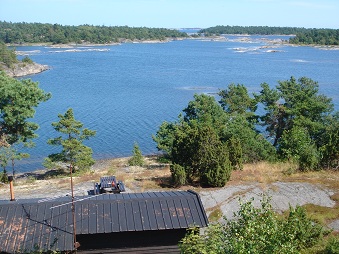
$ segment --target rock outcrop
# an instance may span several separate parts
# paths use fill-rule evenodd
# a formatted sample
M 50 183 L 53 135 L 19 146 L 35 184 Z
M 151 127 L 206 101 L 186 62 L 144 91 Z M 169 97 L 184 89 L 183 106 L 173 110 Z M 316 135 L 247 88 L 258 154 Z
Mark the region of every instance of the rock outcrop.
M 1 68 L 8 76 L 13 77 L 20 77 L 35 74 L 40 73 L 44 71 L 49 69 L 50 68 L 46 65 L 42 65 L 37 63 L 17 63 L 11 68 L 9 68 L 5 66 L 1 66 Z

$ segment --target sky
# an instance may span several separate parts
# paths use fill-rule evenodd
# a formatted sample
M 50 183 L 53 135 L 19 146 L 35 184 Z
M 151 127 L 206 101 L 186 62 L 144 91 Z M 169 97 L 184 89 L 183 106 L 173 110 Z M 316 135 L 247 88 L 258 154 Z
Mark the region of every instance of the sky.
M 83 24 L 113 26 L 148 27 L 175 28 L 205 28 L 218 25 L 261 26 L 299 27 L 312 28 L 330 28 L 339 29 L 339 0 L 334 0 L 0 0 L 0 20 L 11 22 L 34 22 L 67 25 L 79 25 Z

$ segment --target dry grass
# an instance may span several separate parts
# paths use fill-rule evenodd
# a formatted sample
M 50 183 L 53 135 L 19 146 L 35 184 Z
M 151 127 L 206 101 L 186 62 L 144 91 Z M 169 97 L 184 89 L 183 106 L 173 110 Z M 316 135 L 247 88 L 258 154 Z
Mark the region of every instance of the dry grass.
M 155 156 L 145 157 L 145 167 L 128 166 L 128 158 L 121 158 L 99 161 L 95 164 L 92 171 L 74 175 L 74 183 L 79 184 L 87 182 L 98 182 L 101 176 L 115 175 L 117 179 L 123 181 L 126 187 L 135 192 L 139 192 L 155 190 L 165 190 L 172 189 L 170 169 L 168 164 L 160 163 Z M 332 197 L 339 205 L 339 171 L 334 171 L 298 172 L 295 165 L 287 163 L 277 163 L 261 162 L 253 164 L 245 164 L 243 170 L 233 171 L 229 182 L 227 182 L 227 186 L 251 183 L 259 183 L 263 189 L 273 183 L 278 181 L 289 182 L 305 182 L 322 185 L 333 190 L 335 193 Z M 40 179 L 47 179 L 49 183 L 56 187 L 65 188 L 69 188 L 69 176 L 57 176 L 49 171 L 33 172 L 32 175 L 39 180 L 33 181 L 24 177 L 17 180 L 22 185 L 29 185 L 32 189 L 35 185 L 40 187 L 42 184 Z M 184 186 L 179 189 L 186 190 L 192 188 L 199 192 L 202 188 L 198 186 Z M 7 185 L 0 185 L 0 189 L 7 188 Z

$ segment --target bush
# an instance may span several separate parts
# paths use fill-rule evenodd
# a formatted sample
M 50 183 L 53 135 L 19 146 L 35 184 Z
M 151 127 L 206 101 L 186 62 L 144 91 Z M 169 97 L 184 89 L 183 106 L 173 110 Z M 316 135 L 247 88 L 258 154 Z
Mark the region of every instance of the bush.
M 22 60 L 23 63 L 32 64 L 33 64 L 33 62 L 29 57 L 25 56 Z
M 6 169 L 5 171 L 5 168 L 3 172 L 0 172 L 0 182 L 4 183 L 8 183 L 8 175 Z
M 329 239 L 325 248 L 325 252 L 323 253 L 328 254 L 339 254 L 339 238 L 337 238 L 333 237 Z
M 172 181 L 174 185 L 178 187 L 186 184 L 186 175 L 185 168 L 181 166 L 178 164 L 174 164 L 170 166 L 170 169 L 172 177 Z
M 231 220 L 226 219 L 225 224 L 217 223 L 208 227 L 205 233 L 200 236 L 190 230 L 183 240 L 179 244 L 182 253 L 232 253 L 236 254 L 241 253 L 265 253 L 269 254 L 278 253 L 299 253 L 301 249 L 307 248 L 313 246 L 322 236 L 323 228 L 308 218 L 304 209 L 300 207 L 294 208 L 290 207 L 290 212 L 287 218 L 279 216 L 274 212 L 269 202 L 269 198 L 264 196 L 261 202 L 261 207 L 257 208 L 253 207 L 253 200 L 240 204 L 240 208 L 238 212 L 234 214 L 235 219 Z
M 144 160 L 141 152 L 139 147 L 137 143 L 135 141 L 133 149 L 133 155 L 132 157 L 128 162 L 130 166 L 141 166 L 141 168 L 144 164 Z

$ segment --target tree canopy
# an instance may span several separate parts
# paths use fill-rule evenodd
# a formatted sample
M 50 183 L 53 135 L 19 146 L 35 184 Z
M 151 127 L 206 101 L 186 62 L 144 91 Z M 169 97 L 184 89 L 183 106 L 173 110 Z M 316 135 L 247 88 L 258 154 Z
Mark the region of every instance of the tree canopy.
M 311 44 L 326 45 L 339 45 L 339 29 L 318 29 L 314 28 L 292 27 L 280 27 L 258 26 L 216 26 L 200 30 L 198 33 L 203 33 L 207 36 L 215 35 L 228 34 L 238 34 L 261 35 L 296 35 L 289 38 L 289 43 L 296 44 L 303 44 L 307 45 Z
M 52 43 L 56 44 L 75 43 L 80 43 L 84 42 L 93 43 L 107 43 L 118 42 L 122 40 L 164 40 L 168 38 L 187 37 L 187 34 L 174 29 L 138 27 L 118 26 L 95 26 L 91 25 L 69 26 L 65 26 L 57 24 L 29 23 L 23 22 L 19 23 L 15 23 L 3 21 L 0 21 L 0 41 L 13 44 L 32 43 Z
M 66 163 L 66 166 L 71 166 L 73 171 L 78 170 L 86 170 L 95 163 L 92 157 L 92 149 L 89 147 L 84 145 L 83 142 L 91 137 L 95 136 L 96 132 L 83 127 L 83 123 L 75 119 L 74 116 L 73 109 L 69 108 L 64 115 L 58 114 L 59 122 L 53 122 L 52 125 L 56 131 L 62 135 L 48 140 L 48 144 L 55 146 L 61 146 L 62 150 L 58 153 L 52 154 L 48 156 L 45 161 L 45 166 L 49 168 L 64 168 Z
M 265 160 L 291 160 L 299 164 L 299 170 L 311 170 L 329 167 L 337 169 L 339 165 L 339 146 L 338 139 L 339 113 L 334 111 L 331 99 L 319 93 L 318 83 L 304 76 L 297 80 L 292 76 L 289 80 L 279 81 L 276 87 L 272 88 L 266 83 L 261 84 L 261 91 L 250 96 L 245 86 L 232 84 L 218 93 L 220 99 L 218 104 L 215 97 L 203 94 L 196 94 L 175 123 L 163 122 L 158 131 L 153 137 L 158 149 L 163 151 L 172 161 L 174 165 L 171 169 L 173 179 L 177 185 L 183 184 L 198 179 L 201 184 L 212 186 L 223 186 L 229 178 L 230 170 L 241 169 L 244 163 Z
M 28 120 L 35 116 L 35 109 L 40 103 L 48 100 L 51 96 L 51 94 L 45 92 L 39 88 L 39 84 L 29 79 L 18 80 L 7 76 L 4 72 L 0 72 L 0 136 L 10 145 L 17 143 L 23 143 L 27 145 L 38 135 L 34 132 L 40 127 L 35 123 Z

